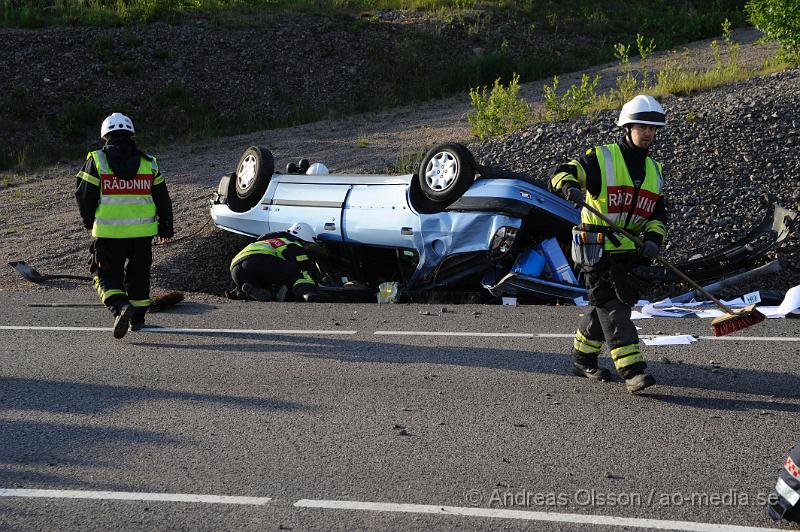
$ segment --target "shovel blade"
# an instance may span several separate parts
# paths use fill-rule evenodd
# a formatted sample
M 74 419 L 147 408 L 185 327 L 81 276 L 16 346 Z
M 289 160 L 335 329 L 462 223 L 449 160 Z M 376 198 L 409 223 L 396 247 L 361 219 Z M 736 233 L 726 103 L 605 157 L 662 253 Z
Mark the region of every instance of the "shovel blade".
M 7 263 L 11 266 L 18 271 L 19 274 L 25 279 L 32 282 L 36 283 L 40 283 L 44 281 L 44 279 L 42 275 L 24 261 L 14 261 Z

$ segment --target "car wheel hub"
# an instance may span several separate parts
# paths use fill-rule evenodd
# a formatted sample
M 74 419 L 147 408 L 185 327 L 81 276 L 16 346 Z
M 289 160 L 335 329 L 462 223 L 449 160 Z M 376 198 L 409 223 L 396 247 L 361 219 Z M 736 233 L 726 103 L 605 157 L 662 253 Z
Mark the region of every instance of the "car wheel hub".
M 255 179 L 257 163 L 255 155 L 248 155 L 242 162 L 237 172 L 237 181 L 240 189 L 244 190 L 251 186 Z
M 444 191 L 452 187 L 456 180 L 459 168 L 457 159 L 450 152 L 441 152 L 433 156 L 426 166 L 425 175 L 426 184 L 431 190 L 438 191 Z

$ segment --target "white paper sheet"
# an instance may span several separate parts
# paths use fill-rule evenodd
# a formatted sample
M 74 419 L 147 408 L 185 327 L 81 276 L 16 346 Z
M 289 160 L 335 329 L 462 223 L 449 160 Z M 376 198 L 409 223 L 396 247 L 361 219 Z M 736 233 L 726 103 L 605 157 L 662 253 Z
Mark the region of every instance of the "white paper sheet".
M 668 309 L 662 308 L 655 306 L 658 304 L 651 304 L 642 308 L 642 313 L 651 317 L 684 317 L 695 312 L 690 309 L 686 309 L 670 310 L 675 307 Z
M 760 312 L 765 315 L 766 318 L 771 319 L 780 318 L 784 318 L 785 314 L 780 311 L 778 306 L 759 306 L 755 308 Z
M 729 301 L 724 300 L 720 300 L 723 304 L 729 307 L 735 308 L 742 307 L 746 306 L 743 299 L 740 297 Z
M 788 290 L 781 305 L 778 307 L 778 311 L 784 315 L 785 315 L 799 308 L 800 308 L 800 284 Z
M 641 312 L 634 310 L 632 310 L 631 316 L 631 320 L 645 319 L 649 319 L 653 318 L 653 316 L 645 314 Z
M 697 341 L 697 339 L 690 335 L 676 335 L 672 336 L 658 336 L 651 338 L 647 338 L 643 340 L 645 345 L 654 346 L 679 345 L 687 345 Z
M 719 317 L 724 315 L 725 313 L 718 309 L 709 309 L 705 310 L 700 310 L 694 312 L 698 318 L 714 318 Z

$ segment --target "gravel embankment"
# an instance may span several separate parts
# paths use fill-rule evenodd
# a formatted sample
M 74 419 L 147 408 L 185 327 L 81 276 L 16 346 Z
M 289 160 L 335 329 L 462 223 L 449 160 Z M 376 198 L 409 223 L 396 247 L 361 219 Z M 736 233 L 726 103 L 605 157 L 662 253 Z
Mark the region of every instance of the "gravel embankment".
M 660 131 L 650 154 L 664 165 L 665 189 L 670 212 L 669 237 L 665 254 L 669 260 L 682 261 L 697 253 L 706 254 L 743 237 L 760 222 L 775 203 L 796 211 L 800 209 L 800 85 L 800 70 L 796 69 L 746 81 L 689 97 L 669 97 L 662 102 L 668 114 L 668 125 Z M 535 125 L 501 139 L 470 146 L 483 163 L 529 173 L 546 182 L 549 168 L 580 155 L 589 147 L 617 140 L 616 112 L 606 112 L 595 116 L 583 117 L 573 121 Z M 794 232 L 778 250 L 770 253 L 765 260 L 779 259 L 783 270 L 775 277 L 754 281 L 751 286 L 785 290 L 800 283 L 800 240 Z

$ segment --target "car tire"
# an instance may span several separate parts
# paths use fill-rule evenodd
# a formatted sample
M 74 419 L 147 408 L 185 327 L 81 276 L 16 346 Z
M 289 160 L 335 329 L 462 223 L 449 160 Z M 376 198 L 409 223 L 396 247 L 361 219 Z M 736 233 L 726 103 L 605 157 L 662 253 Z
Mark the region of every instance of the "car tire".
M 420 166 L 418 177 L 421 190 L 428 199 L 441 204 L 449 204 L 457 200 L 467 191 L 474 181 L 475 177 L 475 161 L 473 155 L 464 145 L 457 143 L 447 143 L 433 148 L 427 153 Z
M 261 199 L 266 190 L 274 171 L 274 158 L 268 149 L 258 146 L 251 146 L 245 150 L 239 160 L 235 174 L 235 189 L 236 197 L 252 207 Z

